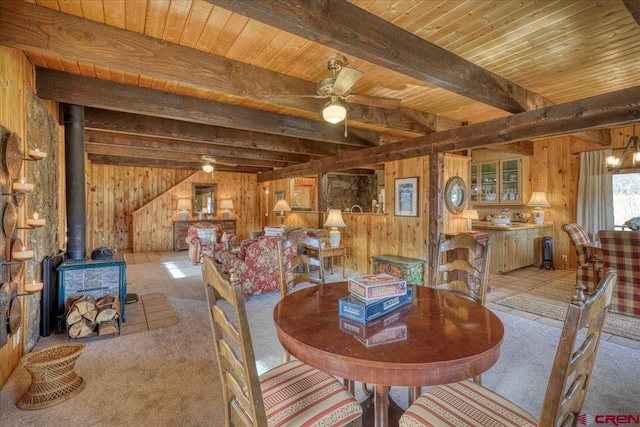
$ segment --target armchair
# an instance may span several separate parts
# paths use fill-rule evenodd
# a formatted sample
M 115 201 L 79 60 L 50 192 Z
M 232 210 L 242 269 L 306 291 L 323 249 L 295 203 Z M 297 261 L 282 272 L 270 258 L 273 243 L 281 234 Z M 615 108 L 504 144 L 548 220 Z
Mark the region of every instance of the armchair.
M 213 252 L 225 249 L 225 244 L 221 241 L 224 233 L 223 226 L 206 222 L 199 222 L 189 226 L 187 236 L 185 240 L 189 246 L 188 253 L 189 260 L 195 265 L 201 262 L 201 257 L 204 251 L 211 251 Z M 237 236 L 234 234 L 227 234 L 227 243 L 232 246 L 235 244 Z
M 609 311 L 630 316 L 640 317 L 640 231 L 624 231 L 602 230 L 598 233 L 601 244 L 604 269 L 611 268 L 617 270 L 618 280 L 614 287 L 613 294 Z
M 288 239 L 283 236 L 261 236 L 256 239 L 243 241 L 240 246 L 240 250 L 237 254 L 226 250 L 216 251 L 213 256 L 221 264 L 223 272 L 229 272 L 231 268 L 235 268 L 239 277 L 242 291 L 245 296 L 261 294 L 280 290 L 280 274 L 278 250 L 278 243 Z M 285 245 L 284 252 L 284 262 L 289 262 L 296 254 L 296 245 Z
M 591 257 L 585 245 L 590 242 L 587 234 L 579 224 L 575 223 L 561 225 L 562 230 L 566 232 L 570 238 L 574 246 L 576 253 L 578 266 L 576 276 L 576 284 L 582 284 L 586 288 L 588 293 L 592 293 L 599 279 L 599 274 L 598 270 L 599 266 L 598 262 Z

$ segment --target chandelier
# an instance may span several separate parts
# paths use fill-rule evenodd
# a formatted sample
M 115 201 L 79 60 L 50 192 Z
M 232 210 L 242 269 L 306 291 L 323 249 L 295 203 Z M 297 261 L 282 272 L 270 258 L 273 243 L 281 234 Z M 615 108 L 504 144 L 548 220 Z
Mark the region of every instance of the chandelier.
M 614 173 L 627 171 L 635 169 L 640 169 L 640 138 L 636 135 L 635 128 L 635 122 L 633 128 L 633 136 L 631 136 L 626 147 L 623 152 L 622 156 L 619 158 L 613 155 L 607 157 L 606 161 L 608 170 Z M 631 160 L 629 165 L 627 159 L 630 154 Z

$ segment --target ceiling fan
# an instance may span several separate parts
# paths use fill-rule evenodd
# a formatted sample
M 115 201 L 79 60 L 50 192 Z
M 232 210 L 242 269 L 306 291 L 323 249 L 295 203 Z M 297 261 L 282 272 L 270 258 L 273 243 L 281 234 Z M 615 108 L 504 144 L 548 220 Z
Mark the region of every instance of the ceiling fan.
M 218 164 L 233 167 L 237 166 L 237 164 L 233 163 L 219 161 L 217 160 L 213 157 L 207 155 L 203 155 L 201 156 L 202 166 L 202 170 L 207 173 L 211 173 L 214 169 L 214 165 Z
M 328 61 L 327 67 L 332 73 L 332 77 L 327 78 L 318 82 L 316 90 L 317 95 L 300 95 L 296 97 L 330 98 L 329 102 L 322 108 L 322 114 L 325 121 L 335 124 L 340 122 L 346 118 L 346 109 L 340 102 L 341 99 L 349 103 L 353 103 L 389 109 L 395 109 L 400 105 L 401 99 L 355 94 L 351 93 L 352 86 L 362 77 L 364 73 L 356 69 L 344 66 L 344 63 L 340 59 L 333 58 Z

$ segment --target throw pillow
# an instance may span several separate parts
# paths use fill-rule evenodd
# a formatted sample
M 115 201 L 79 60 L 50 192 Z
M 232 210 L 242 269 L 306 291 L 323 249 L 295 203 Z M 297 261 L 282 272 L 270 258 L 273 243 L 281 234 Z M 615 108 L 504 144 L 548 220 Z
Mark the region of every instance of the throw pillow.
M 214 229 L 212 228 L 200 228 L 198 229 L 197 230 L 198 236 L 200 240 L 202 245 L 206 245 L 214 243 L 214 232 L 213 234 Z

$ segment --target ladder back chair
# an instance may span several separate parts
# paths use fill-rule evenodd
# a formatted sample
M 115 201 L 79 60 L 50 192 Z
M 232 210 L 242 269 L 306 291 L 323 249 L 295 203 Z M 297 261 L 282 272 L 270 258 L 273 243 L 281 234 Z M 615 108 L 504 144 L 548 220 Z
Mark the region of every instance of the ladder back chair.
M 611 301 L 612 293 L 617 277 L 615 270 L 609 269 L 592 295 L 586 298 L 583 285 L 576 285 L 576 293 L 568 308 L 545 395 L 539 420 L 514 403 L 492 391 L 468 380 L 434 387 L 420 396 L 408 409 L 400 419 L 400 427 L 431 426 L 494 425 L 518 427 L 537 426 L 547 427 L 576 425 L 583 406 L 600 342 L 603 325 Z M 586 335 L 580 333 L 580 329 L 589 326 Z
M 303 254 L 298 254 L 288 260 L 285 255 L 287 247 L 294 245 L 290 240 L 278 242 L 278 257 L 280 277 L 280 292 L 282 298 L 293 292 L 298 285 L 305 284 L 325 284 L 322 279 L 311 276 L 310 271 L 310 266 L 318 264 L 307 255 Z
M 491 248 L 491 240 L 489 236 L 484 244 L 477 241 L 473 235 L 461 233 L 451 238 L 447 239 L 440 235 L 438 245 L 437 266 L 434 270 L 432 285 L 438 289 L 442 289 L 462 294 L 484 306 L 489 280 L 489 267 Z M 454 259 L 448 262 L 448 257 L 453 255 L 455 250 L 470 254 L 464 259 Z
M 210 321 L 223 391 L 223 399 L 225 407 L 225 426 L 294 427 L 323 425 L 340 426 L 361 426 L 362 409 L 353 396 L 332 376 L 309 366 L 297 360 L 283 363 L 258 376 L 245 305 L 245 301 L 235 269 L 230 270 L 228 281 L 222 274 L 210 256 L 204 255 L 203 260 L 203 277 Z

